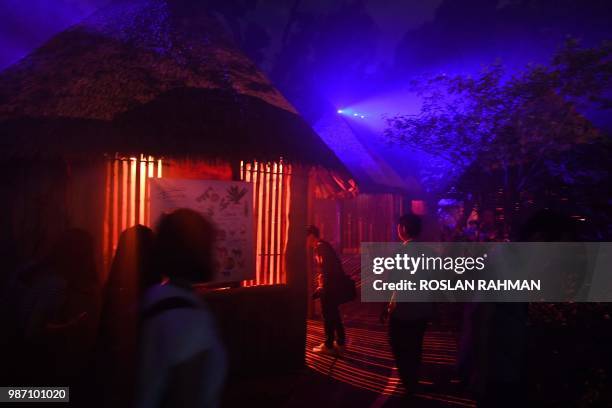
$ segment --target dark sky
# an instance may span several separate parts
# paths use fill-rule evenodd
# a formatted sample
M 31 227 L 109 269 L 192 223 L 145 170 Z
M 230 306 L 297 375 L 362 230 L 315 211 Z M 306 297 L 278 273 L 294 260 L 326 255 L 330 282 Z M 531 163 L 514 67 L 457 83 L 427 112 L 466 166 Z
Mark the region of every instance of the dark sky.
M 79 21 L 103 5 L 107 4 L 110 0 L 0 0 L 0 69 L 15 62 L 56 33 Z M 389 62 L 392 58 L 395 47 L 407 30 L 415 28 L 432 19 L 441 0 L 424 1 L 366 0 L 363 5 L 380 29 L 380 47 L 378 59 Z M 293 2 L 289 0 L 259 0 L 254 10 L 249 13 L 249 17 L 264 24 L 274 44 L 268 52 L 275 53 L 282 34 L 283 25 Z M 321 14 L 328 13 L 345 1 L 331 0 L 310 0 L 301 2 L 300 10 Z
M 607 0 L 282 0 L 192 0 L 205 5 L 214 14 L 226 20 L 237 42 L 310 122 L 314 123 L 322 111 L 354 104 L 389 90 L 398 90 L 414 76 L 430 73 L 470 73 L 498 60 L 513 70 L 531 62 L 546 63 L 554 51 L 569 36 L 582 39 L 584 44 L 591 45 L 605 39 L 611 39 L 612 8 Z M 58 32 L 79 21 L 112 0 L 0 0 L 0 69 L 7 67 Z
M 374 116 L 409 112 L 420 107 L 420 102 L 413 93 L 406 92 L 408 83 L 415 77 L 431 74 L 470 74 L 499 60 L 511 75 L 529 63 L 548 63 L 555 50 L 569 37 L 581 39 L 582 45 L 591 46 L 612 38 L 612 8 L 607 0 L 164 0 L 169 1 L 196 1 L 224 23 L 237 43 L 264 71 L 275 85 L 313 126 L 328 117 L 336 115 L 337 109 L 352 109 L 368 115 L 370 128 L 360 136 L 369 149 L 376 150 L 388 160 L 399 174 L 411 174 L 411 161 L 406 160 L 402 151 L 396 157 L 375 143 L 384 124 L 375 123 Z M 79 21 L 111 1 L 163 1 L 156 0 L 0 0 L 0 70 L 7 67 L 60 31 Z M 600 122 L 609 125 L 607 113 Z
M 77 22 L 109 1 L 106 0 L 0 0 L 0 69 L 16 61 L 58 32 Z

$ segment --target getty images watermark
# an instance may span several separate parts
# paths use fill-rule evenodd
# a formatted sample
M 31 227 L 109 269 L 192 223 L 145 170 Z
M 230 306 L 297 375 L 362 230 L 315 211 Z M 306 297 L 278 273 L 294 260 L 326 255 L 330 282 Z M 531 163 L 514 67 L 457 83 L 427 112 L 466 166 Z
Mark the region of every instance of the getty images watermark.
M 393 293 L 396 301 L 411 302 L 551 302 L 612 302 L 612 243 L 411 243 L 407 245 L 399 243 L 361 243 L 361 289 L 362 301 L 369 302 L 388 301 Z

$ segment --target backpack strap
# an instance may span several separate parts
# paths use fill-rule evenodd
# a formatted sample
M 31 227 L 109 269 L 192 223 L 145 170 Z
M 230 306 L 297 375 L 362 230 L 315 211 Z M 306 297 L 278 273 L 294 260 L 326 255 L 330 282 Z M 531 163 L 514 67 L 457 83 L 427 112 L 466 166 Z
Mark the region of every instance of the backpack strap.
M 196 308 L 197 306 L 192 302 L 188 300 L 181 297 L 170 297 L 162 300 L 146 309 L 142 312 L 141 319 L 144 320 L 150 319 L 159 315 L 169 310 L 189 308 Z

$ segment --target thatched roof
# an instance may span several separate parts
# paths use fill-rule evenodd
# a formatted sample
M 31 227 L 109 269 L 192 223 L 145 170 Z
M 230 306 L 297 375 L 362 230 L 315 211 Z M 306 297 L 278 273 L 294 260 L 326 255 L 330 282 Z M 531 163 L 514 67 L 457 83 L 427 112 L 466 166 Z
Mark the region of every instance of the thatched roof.
M 323 116 L 313 127 L 321 138 L 335 153 L 343 162 L 359 184 L 360 191 L 367 193 L 408 193 L 417 194 L 421 193 L 421 187 L 412 173 L 401 177 L 392 164 L 382 155 L 377 152 L 374 143 L 374 135 L 368 133 L 367 138 L 359 137 L 358 126 L 346 119 L 343 115 L 339 115 L 334 112 Z M 406 154 L 405 162 L 412 162 L 415 158 Z
M 343 168 L 335 156 L 259 70 L 227 37 L 221 24 L 198 6 L 182 0 L 136 0 L 116 2 L 104 8 L 79 24 L 59 34 L 19 62 L 0 73 L 0 141 L 2 150 L 20 154 L 35 152 L 77 153 L 126 151 L 176 155 L 186 154 L 233 159 L 276 159 L 282 155 L 286 159 Z

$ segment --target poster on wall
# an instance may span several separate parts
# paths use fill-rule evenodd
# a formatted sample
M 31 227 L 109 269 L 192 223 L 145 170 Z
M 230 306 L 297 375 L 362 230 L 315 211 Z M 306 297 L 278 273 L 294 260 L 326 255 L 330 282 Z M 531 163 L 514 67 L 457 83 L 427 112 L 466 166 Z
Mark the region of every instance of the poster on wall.
M 254 255 L 252 184 L 243 182 L 233 181 L 180 179 L 163 178 L 159 179 L 151 178 L 150 183 L 150 198 L 151 220 L 154 226 L 158 221 L 160 216 L 179 208 L 189 208 L 201 213 L 215 224 L 218 232 L 216 247 L 217 268 L 214 279 L 214 283 L 231 282 L 253 279 L 255 274 Z

